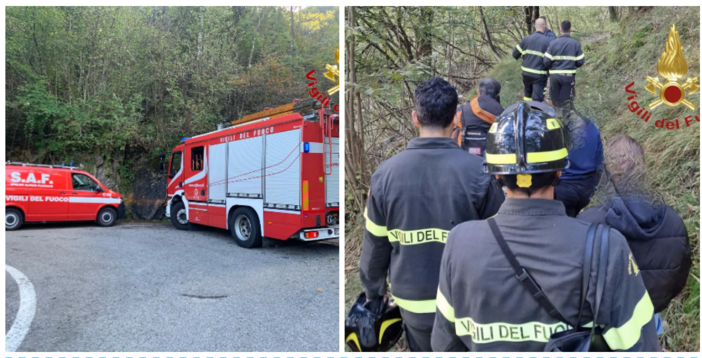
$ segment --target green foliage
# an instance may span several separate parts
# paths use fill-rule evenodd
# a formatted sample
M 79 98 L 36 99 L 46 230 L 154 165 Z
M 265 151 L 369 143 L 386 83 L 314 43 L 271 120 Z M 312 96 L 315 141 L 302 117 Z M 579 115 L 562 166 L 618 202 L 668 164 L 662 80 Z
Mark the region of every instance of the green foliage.
M 338 46 L 338 7 L 318 7 L 298 8 L 264 7 L 6 7 L 6 150 L 8 159 L 22 159 L 51 163 L 63 158 L 95 153 L 122 161 L 120 174 L 128 177 L 133 163 L 128 159 L 149 158 L 170 150 L 183 136 L 191 136 L 214 130 L 217 123 L 308 96 L 305 74 L 314 68 L 320 77 L 326 64 L 335 64 L 335 52 Z M 291 15 L 294 19 L 294 52 L 291 48 Z M 321 78 L 320 85 L 326 89 L 336 84 Z M 339 103 L 337 94 L 332 101 Z

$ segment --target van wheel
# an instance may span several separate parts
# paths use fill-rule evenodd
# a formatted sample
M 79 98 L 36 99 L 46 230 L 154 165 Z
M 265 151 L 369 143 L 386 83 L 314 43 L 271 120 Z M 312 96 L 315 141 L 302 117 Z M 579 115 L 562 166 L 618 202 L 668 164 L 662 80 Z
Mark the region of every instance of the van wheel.
M 245 248 L 249 248 L 260 247 L 262 242 L 262 238 L 260 230 L 260 224 L 256 213 L 252 209 L 245 207 L 240 207 L 233 212 L 229 219 L 229 225 L 231 233 L 238 245 Z
M 20 228 L 24 221 L 23 215 L 21 211 L 15 208 L 6 208 L 6 230 L 9 231 L 15 230 Z
M 170 219 L 174 227 L 180 230 L 188 230 L 188 222 L 186 210 L 185 206 L 183 202 L 179 202 L 171 205 L 171 214 Z
M 114 225 L 117 217 L 115 209 L 109 207 L 105 207 L 100 210 L 96 220 L 98 225 L 104 227 L 109 227 Z

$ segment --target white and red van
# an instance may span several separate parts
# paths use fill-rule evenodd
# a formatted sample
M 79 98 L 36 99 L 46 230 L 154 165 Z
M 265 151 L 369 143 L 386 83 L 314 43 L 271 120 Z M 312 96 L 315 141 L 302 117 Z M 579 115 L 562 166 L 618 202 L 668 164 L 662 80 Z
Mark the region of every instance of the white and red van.
M 24 222 L 85 221 L 95 221 L 101 226 L 113 226 L 117 220 L 123 218 L 125 213 L 125 208 L 122 196 L 115 192 L 106 188 L 90 174 L 75 167 L 7 162 L 5 168 L 6 172 L 5 186 L 6 230 L 15 230 L 21 227 Z
M 166 215 L 176 228 L 186 230 L 190 223 L 230 230 L 238 245 L 248 248 L 260 246 L 264 237 L 271 239 L 312 241 L 339 238 L 339 118 L 327 108 L 305 102 L 294 103 L 262 111 L 231 122 L 216 131 L 185 139 L 171 153 L 168 174 Z

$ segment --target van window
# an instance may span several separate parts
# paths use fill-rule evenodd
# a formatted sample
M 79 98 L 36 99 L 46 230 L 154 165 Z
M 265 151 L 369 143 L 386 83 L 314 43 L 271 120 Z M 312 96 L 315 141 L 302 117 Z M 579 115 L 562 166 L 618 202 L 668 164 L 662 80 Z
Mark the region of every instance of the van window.
M 98 185 L 93 179 L 86 175 L 82 174 L 72 173 L 72 182 L 73 190 L 88 191 L 96 191 Z
M 192 148 L 191 151 L 191 170 L 194 171 L 199 171 L 203 170 L 204 166 L 204 147 L 200 147 Z
M 174 152 L 176 153 L 172 153 L 172 157 L 171 158 L 169 174 L 175 174 L 179 171 L 181 167 L 182 153 L 180 152 Z

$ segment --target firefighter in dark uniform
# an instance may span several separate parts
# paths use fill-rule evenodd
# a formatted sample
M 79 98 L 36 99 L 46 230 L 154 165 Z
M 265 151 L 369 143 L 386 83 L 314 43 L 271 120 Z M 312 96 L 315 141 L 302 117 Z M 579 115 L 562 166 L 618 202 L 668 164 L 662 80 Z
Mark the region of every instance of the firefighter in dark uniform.
M 462 106 L 459 110 L 461 114 L 458 131 L 459 133 L 457 141 L 462 148 L 471 154 L 479 156 L 484 156 L 485 147 L 487 132 L 497 116 L 501 114 L 504 109 L 500 103 L 500 94 L 501 86 L 499 82 L 492 78 L 483 78 L 479 84 L 476 96 Z
M 360 261 L 360 278 L 368 300 L 382 300 L 386 293 L 386 277 L 389 277 L 393 299 L 400 308 L 408 345 L 411 351 L 431 351 L 430 339 L 435 313 L 440 262 L 449 230 L 461 222 L 486 218 L 494 215 L 504 199 L 503 191 L 492 177 L 483 173 L 481 159 L 462 150 L 450 136 L 459 119 L 456 113 L 458 99 L 455 88 L 442 79 L 433 78 L 417 87 L 414 96 L 413 122 L 419 129 L 421 137 L 412 139 L 406 149 L 380 165 L 372 176 L 365 215 L 366 223 Z
M 432 334 L 432 348 L 437 351 L 543 351 L 551 334 L 570 329 L 567 324 L 554 318 L 521 283 L 489 226 L 494 223 L 519 263 L 530 275 L 566 322 L 576 322 L 580 307 L 586 244 L 590 223 L 566 216 L 563 204 L 553 199 L 554 186 L 567 163 L 562 121 L 555 119 L 551 108 L 537 102 L 520 102 L 506 109 L 489 130 L 486 155 L 487 171 L 492 174 L 507 188 L 507 198 L 493 219 L 463 223 L 451 230 L 442 259 L 435 325 Z M 625 238 L 616 230 L 610 228 L 608 257 L 602 262 L 599 247 L 591 251 L 592 266 L 598 267 L 601 261 L 604 268 L 591 274 L 586 295 L 581 326 L 593 322 L 593 305 L 598 294 L 601 298 L 595 325 L 601 327 L 605 343 L 613 350 L 638 351 L 660 351 L 653 318 L 653 306 L 641 278 L 629 268 L 634 262 Z M 595 232 L 593 243 L 602 242 L 602 228 Z M 604 272 L 605 281 L 597 280 L 596 272 Z M 604 288 L 596 291 L 599 282 L 604 282 Z
M 584 63 L 584 55 L 582 51 L 580 43 L 576 40 L 570 37 L 571 25 L 570 21 L 566 20 L 561 23 L 561 31 L 562 35 L 557 39 L 551 42 L 543 58 L 543 64 L 549 72 L 550 76 L 550 94 L 552 102 L 555 107 L 563 107 L 565 103 L 571 99 L 571 95 L 575 80 L 576 68 L 581 67 Z
M 544 98 L 544 89 L 546 85 L 548 77 L 548 72 L 543 62 L 543 58 L 551 40 L 544 34 L 546 25 L 545 20 L 540 18 L 535 21 L 535 27 L 536 31 L 523 39 L 513 50 L 512 54 L 515 59 L 522 57 L 522 75 L 524 86 L 524 100 L 530 101 L 532 100 L 541 102 Z

